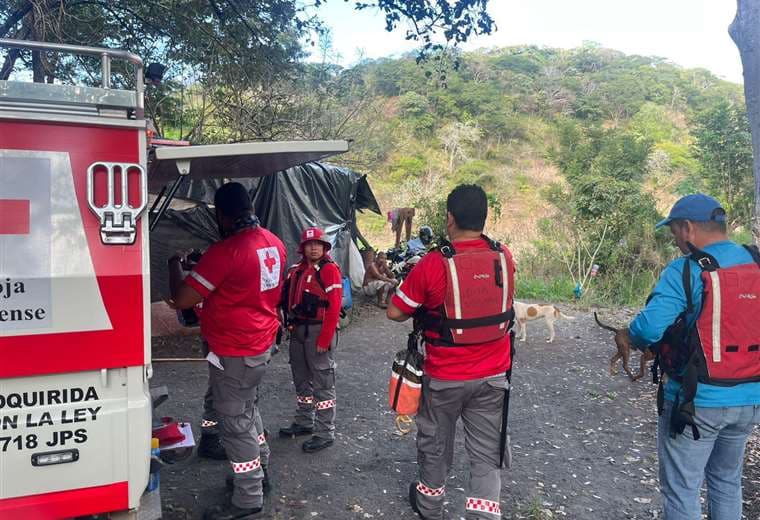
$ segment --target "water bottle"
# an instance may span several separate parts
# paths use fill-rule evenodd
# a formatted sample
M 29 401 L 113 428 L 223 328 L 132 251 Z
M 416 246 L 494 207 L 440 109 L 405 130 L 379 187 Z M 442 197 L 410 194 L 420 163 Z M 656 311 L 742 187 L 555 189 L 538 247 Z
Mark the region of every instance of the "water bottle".
M 160 484 L 160 458 L 159 439 L 155 438 L 151 438 L 151 451 L 149 481 L 145 492 L 151 492 L 157 490 Z

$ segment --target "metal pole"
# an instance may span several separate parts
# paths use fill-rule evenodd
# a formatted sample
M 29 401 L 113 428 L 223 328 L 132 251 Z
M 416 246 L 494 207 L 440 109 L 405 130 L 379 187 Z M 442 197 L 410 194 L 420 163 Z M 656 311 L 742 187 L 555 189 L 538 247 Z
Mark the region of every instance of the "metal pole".
M 186 176 L 185 174 L 180 173 L 172 186 L 169 191 L 158 212 L 154 218 L 150 223 L 149 231 L 153 231 L 165 213 L 174 197 L 176 193 L 183 181 Z
M 106 89 L 110 89 L 111 79 L 111 75 L 110 58 L 107 53 L 101 53 L 101 65 L 102 81 L 101 79 L 102 88 Z
M 149 215 L 152 215 L 160 202 L 163 196 L 167 189 L 167 185 L 164 185 L 155 200 L 152 206 L 149 211 Z
M 0 38 L 0 47 L 14 49 L 29 49 L 35 51 L 52 51 L 83 55 L 100 56 L 103 75 L 102 82 L 103 89 L 111 86 L 110 59 L 118 59 L 127 61 L 135 65 L 135 89 L 137 93 L 137 99 L 136 114 L 138 118 L 142 118 L 144 114 L 144 91 L 143 62 L 141 58 L 135 54 L 123 50 L 64 44 Z

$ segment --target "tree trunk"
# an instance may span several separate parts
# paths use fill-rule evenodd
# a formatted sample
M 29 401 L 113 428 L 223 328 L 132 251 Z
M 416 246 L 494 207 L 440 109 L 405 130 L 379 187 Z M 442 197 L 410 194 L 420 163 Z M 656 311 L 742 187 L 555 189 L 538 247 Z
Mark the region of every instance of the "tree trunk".
M 753 158 L 753 169 L 755 184 L 755 194 L 753 218 L 753 232 L 755 243 L 760 244 L 760 3 L 756 0 L 737 0 L 737 14 L 729 28 L 729 33 L 739 51 L 743 67 L 744 88 L 746 107 L 752 136 Z

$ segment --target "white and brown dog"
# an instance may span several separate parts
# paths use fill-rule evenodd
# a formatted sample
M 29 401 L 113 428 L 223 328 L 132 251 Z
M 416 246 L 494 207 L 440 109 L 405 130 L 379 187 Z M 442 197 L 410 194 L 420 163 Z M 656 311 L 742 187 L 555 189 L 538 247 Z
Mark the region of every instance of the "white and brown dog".
M 515 320 L 518 327 L 517 334 L 523 342 L 527 340 L 527 322 L 543 318 L 547 325 L 551 336 L 546 341 L 550 343 L 553 342 L 555 335 L 554 322 L 561 318 L 572 320 L 576 318 L 564 314 L 555 305 L 550 305 L 530 304 L 514 301 Z

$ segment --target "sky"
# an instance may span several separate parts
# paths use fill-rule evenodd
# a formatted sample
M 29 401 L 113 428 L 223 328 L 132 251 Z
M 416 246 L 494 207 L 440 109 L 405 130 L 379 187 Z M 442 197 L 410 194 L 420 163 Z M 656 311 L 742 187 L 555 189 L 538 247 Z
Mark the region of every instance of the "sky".
M 492 35 L 474 38 L 463 46 L 464 50 L 525 44 L 565 48 L 579 47 L 586 40 L 630 54 L 651 55 L 663 57 L 681 66 L 706 68 L 718 76 L 738 83 L 742 82 L 741 64 L 738 52 L 727 31 L 736 11 L 736 0 L 490 0 L 488 9 L 499 29 Z M 332 45 L 340 64 L 347 66 L 362 58 L 377 58 L 402 54 L 416 49 L 415 43 L 404 41 L 404 27 L 387 34 L 383 14 L 376 10 L 355 11 L 352 7 L 354 1 L 330 0 L 317 12 L 331 31 Z M 311 59 L 320 59 L 315 53 Z

